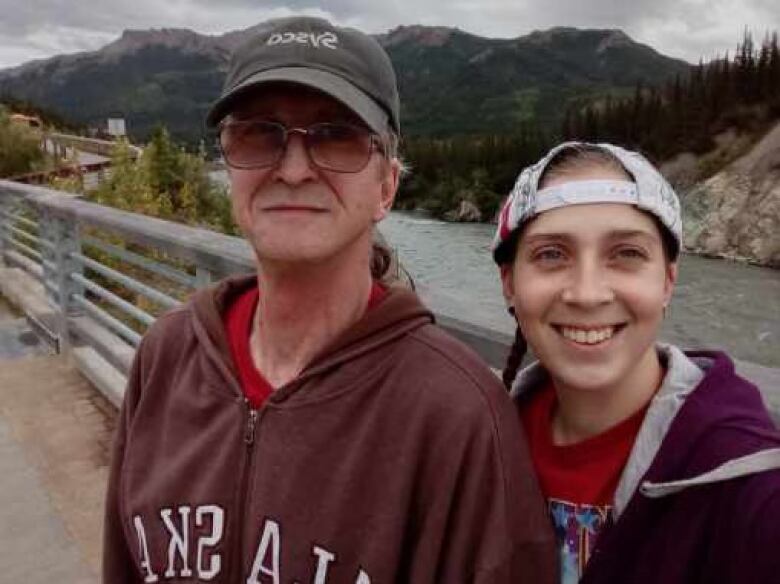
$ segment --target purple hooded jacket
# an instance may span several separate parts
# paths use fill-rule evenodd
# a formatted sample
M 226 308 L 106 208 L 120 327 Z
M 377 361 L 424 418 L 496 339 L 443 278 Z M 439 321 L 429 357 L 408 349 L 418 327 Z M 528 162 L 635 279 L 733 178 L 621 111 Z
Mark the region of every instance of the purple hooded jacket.
M 668 375 L 650 405 L 618 487 L 612 517 L 603 528 L 583 574 L 581 584 L 780 583 L 780 433 L 770 419 L 757 388 L 736 374 L 732 361 L 724 354 L 716 352 L 692 352 L 685 354 L 673 346 L 658 345 L 660 357 L 667 362 Z M 537 386 L 544 369 L 537 365 L 525 371 L 512 390 L 515 397 Z

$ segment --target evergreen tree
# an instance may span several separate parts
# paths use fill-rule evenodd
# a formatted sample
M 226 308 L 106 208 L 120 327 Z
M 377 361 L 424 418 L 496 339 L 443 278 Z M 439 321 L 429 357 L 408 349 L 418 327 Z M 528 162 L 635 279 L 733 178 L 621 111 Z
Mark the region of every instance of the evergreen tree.
M 194 155 L 186 152 L 172 142 L 167 130 L 159 128 L 138 159 L 133 158 L 129 144 L 125 141 L 118 142 L 112 154 L 112 165 L 108 178 L 101 183 L 97 190 L 87 195 L 97 202 L 122 209 L 218 230 L 227 233 L 238 234 L 232 219 L 229 199 L 224 187 L 215 184 L 208 178 L 203 154 Z
M 567 112 L 561 129 L 564 139 L 608 140 L 639 149 L 658 162 L 684 151 L 702 153 L 713 149 L 715 135 L 732 126 L 740 131 L 755 133 L 780 116 L 780 55 L 776 33 L 766 37 L 760 48 L 756 48 L 750 33 L 746 30 L 734 57 L 715 58 L 709 63 L 699 62 L 685 78 L 678 76 L 661 89 L 644 87 L 641 82 L 637 84 L 632 97 L 618 100 L 607 99 L 602 103 L 591 103 L 574 107 Z

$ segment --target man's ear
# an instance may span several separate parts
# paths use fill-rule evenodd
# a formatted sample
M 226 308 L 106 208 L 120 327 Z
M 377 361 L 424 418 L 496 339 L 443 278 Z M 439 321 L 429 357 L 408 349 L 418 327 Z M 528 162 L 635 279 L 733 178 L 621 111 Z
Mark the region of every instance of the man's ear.
M 381 183 L 381 193 L 379 205 L 374 216 L 374 222 L 378 222 L 385 218 L 392 208 L 399 184 L 401 172 L 401 163 L 397 158 L 393 158 L 383 164 Z

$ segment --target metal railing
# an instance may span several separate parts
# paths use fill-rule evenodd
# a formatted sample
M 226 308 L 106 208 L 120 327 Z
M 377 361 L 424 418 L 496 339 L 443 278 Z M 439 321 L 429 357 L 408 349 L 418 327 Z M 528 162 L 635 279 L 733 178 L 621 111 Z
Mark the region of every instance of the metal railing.
M 38 330 L 53 342 L 56 351 L 65 352 L 87 348 L 124 376 L 128 371 L 134 350 L 145 330 L 161 312 L 176 305 L 196 288 L 232 273 L 248 272 L 254 269 L 253 255 L 246 241 L 206 230 L 118 210 L 87 202 L 68 194 L 37 186 L 0 181 L 0 259 L 6 266 L 18 268 L 38 283 L 38 289 L 46 301 L 46 308 L 25 311 Z M 14 295 L 12 278 L 6 277 L 0 285 L 4 294 Z M 23 297 L 27 292 L 17 290 L 17 295 Z
M 52 189 L 0 180 L 0 258 L 6 265 L 19 268 L 38 282 L 48 301 L 48 312 L 44 309 L 26 311 L 29 319 L 44 336 L 51 339 L 57 351 L 76 354 L 78 363 L 88 370 L 91 362 L 102 359 L 124 377 L 128 372 L 134 351 L 144 331 L 161 312 L 176 305 L 195 289 L 230 274 L 254 271 L 254 255 L 245 240 L 202 229 L 98 205 Z M 501 367 L 511 340 L 507 335 L 441 315 L 440 324 L 474 348 L 493 366 Z M 13 282 L 0 282 L 0 291 L 12 295 Z M 121 397 L 122 388 L 113 388 L 112 392 Z M 114 384 L 123 384 L 123 379 L 114 379 Z

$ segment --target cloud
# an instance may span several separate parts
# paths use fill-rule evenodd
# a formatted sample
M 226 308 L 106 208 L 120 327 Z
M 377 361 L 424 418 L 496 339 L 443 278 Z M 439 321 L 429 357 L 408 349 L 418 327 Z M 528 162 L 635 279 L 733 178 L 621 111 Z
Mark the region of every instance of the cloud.
M 646 42 L 661 52 L 672 55 L 682 56 L 693 62 L 702 59 L 706 60 L 723 55 L 728 51 L 732 56 L 738 43 L 742 41 L 744 30 L 751 31 L 755 40 L 761 41 L 766 33 L 771 31 L 771 24 L 776 31 L 780 25 L 780 3 L 761 0 L 687 0 L 676 5 L 669 13 L 662 15 L 657 14 L 639 21 L 634 32 Z
M 761 40 L 771 24 L 780 25 L 780 3 L 775 0 L 577 0 L 457 0 L 447 3 L 436 0 L 393 0 L 370 4 L 362 0 L 270 0 L 259 6 L 256 0 L 227 0 L 217 3 L 206 0 L 84 0 L 69 2 L 58 0 L 0 0 L 0 67 L 14 66 L 31 59 L 62 53 L 96 49 L 117 37 L 127 28 L 143 29 L 168 27 L 189 28 L 202 33 L 216 34 L 247 27 L 267 19 L 304 13 L 326 17 L 340 24 L 355 26 L 370 32 L 383 32 L 401 24 L 417 24 L 455 26 L 472 33 L 486 36 L 510 38 L 555 26 L 622 29 L 636 40 L 649 44 L 664 54 L 684 58 L 693 62 L 732 50 L 740 40 L 746 26 Z

